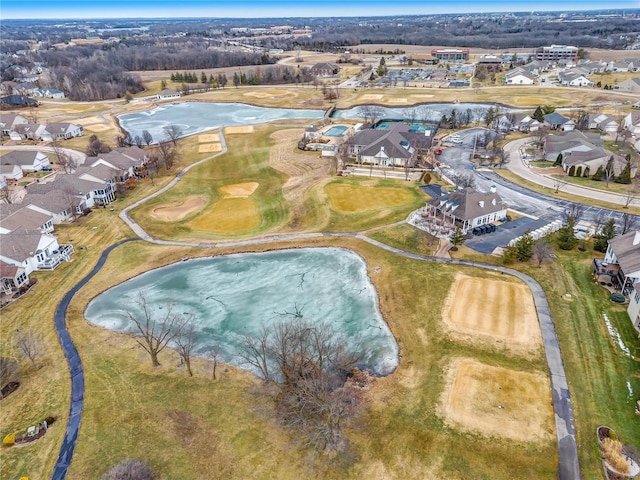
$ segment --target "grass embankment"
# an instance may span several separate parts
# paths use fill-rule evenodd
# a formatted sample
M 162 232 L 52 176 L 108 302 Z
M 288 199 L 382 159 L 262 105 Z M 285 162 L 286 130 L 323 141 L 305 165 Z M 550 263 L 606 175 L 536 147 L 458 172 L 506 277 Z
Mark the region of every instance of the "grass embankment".
M 553 175 L 553 178 L 560 180 L 564 182 L 609 193 L 616 193 L 623 195 L 633 194 L 633 185 L 617 183 L 612 181 L 608 183 L 600 181 L 595 181 L 589 178 L 583 177 L 572 177 L 564 175 Z M 636 194 L 633 196 L 640 196 L 640 195 Z
M 640 208 L 636 207 L 631 207 L 624 209 L 622 205 L 613 204 L 593 198 L 586 199 L 586 197 L 582 197 L 567 193 L 560 190 L 557 194 L 552 188 L 548 188 L 529 181 L 521 177 L 506 169 L 494 169 L 494 171 L 504 178 L 529 189 L 543 194 L 563 200 L 583 202 L 595 207 L 597 207 L 640 215 Z
M 127 456 L 146 460 L 166 478 L 361 478 L 379 475 L 418 479 L 430 476 L 438 478 L 511 478 L 515 470 L 521 478 L 554 478 L 556 465 L 554 441 L 520 442 L 499 438 L 491 440 L 477 433 L 466 433 L 446 425 L 438 412 L 447 370 L 452 360 L 460 357 L 471 358 L 488 365 L 527 372 L 546 372 L 541 351 L 526 359 L 498 350 L 455 341 L 443 335 L 440 319 L 442 306 L 457 268 L 403 259 L 360 242 L 344 239 L 322 239 L 305 244 L 344 246 L 355 250 L 367 260 L 371 277 L 379 293 L 381 309 L 399 343 L 402 356 L 400 367 L 393 375 L 376 380 L 370 392 L 370 406 L 354 429 L 348 432 L 353 455 L 346 463 L 330 464 L 310 472 L 306 453 L 299 451 L 288 434 L 275 424 L 270 406 L 250 392 L 256 379 L 232 367 L 218 369 L 219 381 L 211 381 L 210 363 L 196 361 L 194 378 L 188 378 L 175 353 L 168 350 L 160 356 L 162 367 L 153 369 L 145 352 L 129 337 L 85 324 L 81 314 L 86 304 L 95 294 L 139 272 L 189 256 L 206 255 L 211 251 L 131 243 L 114 251 L 105 269 L 72 301 L 69 317 L 70 329 L 82 357 L 86 378 L 85 410 L 77 449 L 68 479 L 98 479 L 109 467 Z M 45 458 L 54 457 L 54 451 L 41 452 L 42 439 L 30 447 L 8 449 L 3 468 L 7 475 L 45 476 L 51 465 L 33 463 L 33 450 Z M 26 316 L 26 303 L 16 303 L 12 314 L 23 315 L 28 322 L 39 322 L 33 315 Z M 68 398 L 60 393 L 45 401 L 49 406 L 54 399 L 66 413 Z M 466 275 L 496 276 L 464 268 Z M 30 405 L 29 398 L 16 396 L 12 401 L 19 399 L 23 408 Z M 294 244 L 259 246 L 255 250 L 290 246 Z M 63 379 L 67 374 L 61 362 L 57 367 Z M 36 373 L 38 379 L 50 383 L 50 377 Z M 50 318 L 51 312 L 41 312 L 44 318 Z M 551 413 L 547 423 L 553 425 Z
M 545 265 L 540 269 L 532 267 L 523 268 L 541 283 L 546 293 L 550 305 L 562 351 L 564 364 L 571 393 L 575 417 L 582 479 L 602 479 L 602 469 L 594 432 L 599 425 L 608 425 L 617 431 L 622 441 L 640 447 L 640 419 L 633 413 L 640 389 L 640 362 L 627 357 L 609 334 L 603 316 L 604 312 L 632 354 L 640 359 L 640 343 L 626 311 L 626 305 L 617 305 L 609 302 L 609 292 L 594 282 L 591 276 L 593 257 L 601 254 L 589 251 L 585 253 L 575 252 L 561 252 L 556 260 Z M 568 302 L 562 298 L 568 292 L 575 301 Z M 626 382 L 630 382 L 634 394 L 630 395 Z

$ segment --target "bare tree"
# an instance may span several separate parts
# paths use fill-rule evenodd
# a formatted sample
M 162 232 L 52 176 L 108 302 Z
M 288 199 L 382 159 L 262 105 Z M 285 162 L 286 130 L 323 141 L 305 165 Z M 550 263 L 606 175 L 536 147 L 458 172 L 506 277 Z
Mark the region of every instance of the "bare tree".
M 564 181 L 563 181 L 559 178 L 554 177 L 553 184 L 554 189 L 554 193 L 559 193 L 562 188 L 566 185 Z
M 533 255 L 537 262 L 539 269 L 545 260 L 551 259 L 553 255 L 552 247 L 547 237 L 543 237 L 537 240 L 533 248 Z
M 619 229 L 620 235 L 624 235 L 635 229 L 638 223 L 638 218 L 634 215 L 629 214 L 625 212 L 622 215 L 619 222 Z
M 135 135 L 132 139 L 132 143 L 139 148 L 142 148 L 143 144 L 144 146 L 144 141 L 141 135 Z
M 157 145 L 158 159 L 167 169 L 171 169 L 176 158 L 177 154 L 177 149 L 172 142 L 166 141 L 167 142 L 162 142 Z
M 532 137 L 537 148 L 540 149 L 542 148 L 549 133 L 549 129 L 546 127 L 540 126 L 538 129 L 533 132 L 532 133 Z
M 57 164 L 63 167 L 64 172 L 68 174 L 73 172 L 77 167 L 77 163 L 70 154 L 65 151 L 60 145 L 58 139 L 53 138 L 55 139 L 51 142 L 51 146 L 53 149 Z
M 572 220 L 574 226 L 582 219 L 584 212 L 584 205 L 575 203 L 571 203 L 561 214 L 562 219 L 565 226 Z
M 163 128 L 169 141 L 173 144 L 174 148 L 177 147 L 178 140 L 183 136 L 183 132 L 182 128 L 177 125 L 170 125 Z
M 599 234 L 601 229 L 606 222 L 608 218 L 606 214 L 601 210 L 599 210 L 596 214 L 592 216 L 592 222 L 594 230 L 594 235 L 598 235 Z
M 153 137 L 151 133 L 147 130 L 145 128 L 142 133 L 142 139 L 146 146 L 149 146 L 153 141 Z
M 87 148 L 85 152 L 87 156 L 96 156 L 102 153 L 108 153 L 112 150 L 108 145 L 97 137 L 97 135 L 90 135 L 88 143 Z
M 623 208 L 628 208 L 633 201 L 640 196 L 640 177 L 636 175 L 636 177 L 632 179 L 632 183 L 624 198 L 625 198 L 625 202 Z
M 189 376 L 193 376 L 193 374 L 190 361 L 192 352 L 198 342 L 198 333 L 192 321 L 192 316 L 188 316 L 178 327 L 178 332 L 174 340 L 175 346 L 176 349 L 186 367 Z
M 154 480 L 156 477 L 155 473 L 147 463 L 138 460 L 130 459 L 126 459 L 113 467 L 101 477 L 101 480 Z
M 363 400 L 361 392 L 367 386 L 366 375 L 355 368 L 361 357 L 360 352 L 345 348 L 346 344 L 328 325 L 308 322 L 296 316 L 269 329 L 265 328 L 259 337 L 245 340 L 243 358 L 253 367 L 265 381 L 273 386 L 277 380 L 277 392 L 274 398 L 280 423 L 296 432 L 296 436 L 305 446 L 319 452 L 340 450 L 344 447 L 343 429 L 359 411 Z
M 505 164 L 509 162 L 509 153 L 503 147 L 497 146 L 493 149 L 493 154 L 494 162 L 501 168 L 503 168 Z
M 39 368 L 36 363 L 36 359 L 42 354 L 44 349 L 43 344 L 39 336 L 33 331 L 22 331 L 18 329 L 15 341 L 17 347 L 20 351 L 31 363 L 34 368 Z
M 0 398 L 4 398 L 3 397 L 1 390 L 10 383 L 16 381 L 18 377 L 18 364 L 15 360 L 5 357 L 0 356 Z
M 605 166 L 604 166 L 602 179 L 605 183 L 607 188 L 609 188 L 609 183 L 615 178 L 615 174 L 614 159 L 612 155 L 608 160 Z
M 358 107 L 358 111 L 359 115 L 363 117 L 365 123 L 375 123 L 381 116 L 383 112 L 382 108 L 376 105 L 363 105 Z
M 173 307 L 170 303 L 163 307 L 163 313 L 156 313 L 151 310 L 143 293 L 139 291 L 137 302 L 142 311 L 141 315 L 136 314 L 130 310 L 126 312 L 128 317 L 132 321 L 135 328 L 134 334 L 137 342 L 150 355 L 153 366 L 155 367 L 159 366 L 158 356 L 166 347 L 178 334 L 178 327 L 182 320 L 180 316 L 173 313 Z
M 12 203 L 12 200 L 8 185 L 5 184 L 1 189 L 0 187 L 0 203 L 5 203 L 9 204 Z
M 221 351 L 216 345 L 208 350 L 205 354 L 206 357 L 212 361 L 212 379 L 215 381 L 217 378 L 217 369 L 221 356 Z
M 475 180 L 472 174 L 456 171 L 451 172 L 453 173 L 448 173 L 447 176 L 453 183 L 455 187 L 460 189 L 469 188 L 475 189 L 476 185 Z

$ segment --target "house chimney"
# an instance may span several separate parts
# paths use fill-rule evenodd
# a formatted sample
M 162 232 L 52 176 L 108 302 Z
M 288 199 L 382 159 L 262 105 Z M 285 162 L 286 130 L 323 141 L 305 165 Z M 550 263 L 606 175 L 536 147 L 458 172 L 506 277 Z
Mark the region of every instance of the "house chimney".
M 639 230 L 635 232 L 635 235 L 633 240 L 632 243 L 633 246 L 636 246 L 640 244 L 640 230 Z
M 490 193 L 496 193 L 496 185 L 491 185 L 490 189 Z

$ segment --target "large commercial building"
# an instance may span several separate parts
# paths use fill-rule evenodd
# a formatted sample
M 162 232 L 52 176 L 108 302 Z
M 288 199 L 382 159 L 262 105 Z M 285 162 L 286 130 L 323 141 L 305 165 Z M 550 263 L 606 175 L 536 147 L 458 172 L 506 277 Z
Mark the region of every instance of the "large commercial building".
M 469 59 L 469 49 L 444 48 L 442 49 L 434 49 L 431 51 L 431 55 L 441 61 L 461 61 Z
M 553 45 L 549 46 L 536 48 L 536 60 L 549 60 L 553 61 L 562 60 L 570 60 L 577 61 L 578 53 L 578 48 L 573 46 L 557 45 Z

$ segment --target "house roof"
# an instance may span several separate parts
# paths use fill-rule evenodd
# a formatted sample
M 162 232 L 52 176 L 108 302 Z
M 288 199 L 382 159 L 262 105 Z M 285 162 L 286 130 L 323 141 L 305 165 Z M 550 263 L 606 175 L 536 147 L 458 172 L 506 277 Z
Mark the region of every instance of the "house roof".
M 38 183 L 32 184 L 27 187 L 29 193 L 33 193 L 44 194 L 55 190 L 59 190 L 63 192 L 68 192 L 74 195 L 85 195 L 93 191 L 104 187 L 104 183 L 79 178 L 72 174 L 67 175 L 59 175 L 54 182 L 42 183 Z
M 608 241 L 616 257 L 621 268 L 626 275 L 640 271 L 640 230 L 635 230 L 623 235 Z
M 78 126 L 74 124 L 65 122 L 59 122 L 55 123 L 50 123 L 46 125 L 46 132 L 53 134 L 62 134 L 66 133 L 70 130 L 77 128 Z
M 174 90 L 170 89 L 162 89 L 158 94 L 158 96 L 174 96 L 178 95 L 178 92 Z
M 6 164 L 2 163 L 4 164 L 0 164 L 0 175 L 4 174 L 8 175 L 12 175 L 17 173 L 18 171 L 22 171 L 18 165 L 12 164 Z
M 4 228 L 12 232 L 22 228 L 27 230 L 38 229 L 43 225 L 52 219 L 52 216 L 24 207 L 1 220 L 0 221 L 0 227 Z
M 21 263 L 28 258 L 32 257 L 37 251 L 41 239 L 44 234 L 37 230 L 27 230 L 21 229 L 19 230 L 2 236 L 0 244 L 0 254 L 6 257 Z
M 5 278 L 15 278 L 17 274 L 20 267 L 13 265 L 11 265 L 1 260 L 0 261 L 0 277 Z
M 12 151 L 0 157 L 0 163 L 7 165 L 8 164 L 12 165 L 29 166 L 33 165 L 37 157 L 40 152 L 36 151 Z
M 552 112 L 552 113 L 545 115 L 544 116 L 544 121 L 552 125 L 562 125 L 570 121 L 571 120 L 567 118 L 556 112 Z
M 321 62 L 316 64 L 311 67 L 311 70 L 333 70 L 338 69 L 338 65 L 328 62 Z
M 29 192 L 24 198 L 22 204 L 27 206 L 32 205 L 53 213 L 57 214 L 75 206 L 79 205 L 80 201 L 77 197 L 68 195 L 61 190 L 56 189 L 45 193 L 33 193 Z
M 409 132 L 409 125 L 400 122 L 387 129 L 368 129 L 358 132 L 348 140 L 347 144 L 364 146 L 359 154 L 367 156 L 374 156 L 384 149 L 386 155 L 390 158 L 399 158 L 403 159 L 412 157 L 409 149 L 412 141 L 419 140 L 423 143 L 423 149 L 431 145 L 432 138 L 420 133 Z
M 470 188 L 453 192 L 431 200 L 428 203 L 461 219 L 468 220 L 503 210 L 505 208 L 501 197 L 496 193 L 487 193 L 475 191 Z
M 74 175 L 82 179 L 87 179 L 85 175 L 89 175 L 94 178 L 106 181 L 110 181 L 121 173 L 121 169 L 113 168 L 103 164 L 99 164 L 91 167 L 89 166 L 81 166 L 77 168 Z
M 128 147 L 119 147 L 112 150 L 115 151 L 134 159 L 134 160 L 143 161 L 149 157 L 149 153 L 143 149 L 136 146 L 132 146 Z

